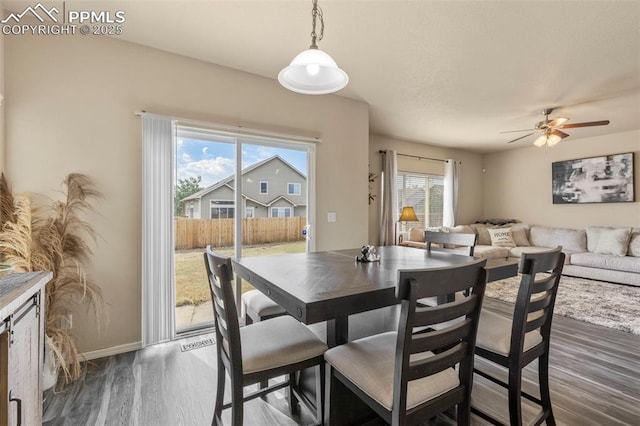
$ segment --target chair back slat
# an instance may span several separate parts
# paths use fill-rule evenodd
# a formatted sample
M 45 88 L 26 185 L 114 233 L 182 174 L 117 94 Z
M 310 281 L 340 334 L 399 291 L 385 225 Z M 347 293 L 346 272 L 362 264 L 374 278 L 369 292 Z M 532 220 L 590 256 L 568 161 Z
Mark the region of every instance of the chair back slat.
M 522 277 L 515 305 L 512 326 L 512 334 L 510 352 L 512 357 L 523 357 L 524 338 L 527 333 L 538 330 L 543 338 L 542 344 L 548 348 L 554 306 L 565 258 L 560 246 L 551 250 L 535 253 L 526 253 L 522 255 L 519 271 Z
M 432 375 L 459 364 L 458 373 L 460 383 L 457 395 L 463 399 L 470 396 L 475 341 L 480 310 L 486 284 L 485 259 L 480 259 L 464 265 L 426 270 L 399 270 L 399 280 L 397 288 L 397 296 L 401 303 L 401 309 L 396 346 L 394 382 L 394 407 L 406 407 L 406 395 L 408 382 Z M 460 299 L 433 307 L 417 307 L 417 299 L 453 294 L 470 289 L 469 294 L 463 294 Z M 415 327 L 434 326 L 441 323 L 442 328 L 429 327 L 414 334 Z
M 442 244 L 443 248 L 447 248 L 446 245 L 463 246 L 468 247 L 468 256 L 473 256 L 475 246 L 477 239 L 477 235 L 474 233 L 452 233 L 432 231 L 425 231 L 425 241 L 427 250 L 431 250 L 432 243 L 438 244 Z
M 414 322 L 416 327 L 423 327 L 445 322 L 460 317 L 469 313 L 474 309 L 477 304 L 476 296 L 456 300 L 452 302 L 431 307 L 417 307 Z
M 209 245 L 204 254 L 204 261 L 208 279 L 213 308 L 215 329 L 217 342 L 216 347 L 219 358 L 228 362 L 228 371 L 239 375 L 238 379 L 241 380 L 242 372 L 240 331 L 232 281 L 233 269 L 230 257 L 219 255 L 213 252 Z
M 415 380 L 438 373 L 448 368 L 452 368 L 467 356 L 468 352 L 468 345 L 466 342 L 462 342 L 446 350 L 431 357 L 427 358 L 410 361 L 407 376 L 408 381 Z
M 410 349 L 412 354 L 421 352 L 437 350 L 451 345 L 460 341 L 471 332 L 470 328 L 473 326 L 472 321 L 465 318 L 464 320 L 456 322 L 448 327 L 439 329 L 428 333 L 417 333 L 413 339 L 413 342 Z

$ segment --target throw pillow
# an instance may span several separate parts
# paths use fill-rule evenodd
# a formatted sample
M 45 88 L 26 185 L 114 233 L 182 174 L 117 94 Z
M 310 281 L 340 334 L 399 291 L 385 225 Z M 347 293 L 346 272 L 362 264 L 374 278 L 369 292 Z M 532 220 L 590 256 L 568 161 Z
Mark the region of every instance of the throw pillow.
M 625 256 L 627 252 L 629 244 L 629 240 L 631 235 L 631 228 L 615 228 L 613 229 L 602 229 L 600 233 L 594 253 L 618 256 Z
M 636 229 L 633 229 L 631 235 L 629 244 L 628 255 L 631 256 L 636 257 L 640 257 L 640 230 Z
M 516 247 L 515 243 L 512 236 L 511 228 L 498 228 L 496 229 L 489 229 L 487 230 L 490 236 L 491 244 L 492 246 L 505 247 Z
M 512 229 L 512 237 L 516 246 L 522 246 L 529 247 L 531 246 L 526 234 L 526 230 L 524 229 Z
M 418 228 L 414 227 L 410 229 L 409 241 L 419 242 L 423 242 L 425 241 L 424 234 L 424 229 L 422 228 Z
M 487 231 L 490 227 L 489 225 L 477 224 L 472 224 L 471 227 L 478 236 L 476 243 L 478 245 L 491 245 L 491 240 L 488 231 Z M 496 228 L 494 225 L 490 228 Z

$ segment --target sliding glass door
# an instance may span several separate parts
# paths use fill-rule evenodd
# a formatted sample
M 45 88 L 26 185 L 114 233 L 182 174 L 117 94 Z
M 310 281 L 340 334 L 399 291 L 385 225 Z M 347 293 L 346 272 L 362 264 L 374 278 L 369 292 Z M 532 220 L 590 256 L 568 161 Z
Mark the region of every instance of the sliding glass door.
M 204 271 L 202 252 L 207 245 L 222 254 L 238 257 L 255 256 L 306 251 L 308 242 L 302 230 L 308 230 L 308 214 L 311 206 L 309 170 L 313 160 L 313 146 L 302 143 L 257 136 L 235 135 L 193 126 L 178 125 L 175 149 L 174 221 L 175 239 L 174 255 L 175 269 L 175 335 L 195 331 L 212 326 L 213 316 L 207 280 Z M 238 280 L 237 295 L 252 288 Z

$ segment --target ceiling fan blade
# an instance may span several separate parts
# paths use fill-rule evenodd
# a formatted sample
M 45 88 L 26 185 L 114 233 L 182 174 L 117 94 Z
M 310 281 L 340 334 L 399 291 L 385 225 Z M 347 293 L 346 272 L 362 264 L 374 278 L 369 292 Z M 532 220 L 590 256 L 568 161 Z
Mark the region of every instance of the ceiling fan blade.
M 501 134 L 506 133 L 522 132 L 529 131 L 534 131 L 538 129 L 522 129 L 524 130 L 520 130 L 506 131 L 500 132 Z
M 570 135 L 557 129 L 555 129 L 551 131 L 550 134 L 556 135 L 563 139 L 569 136 Z
M 565 123 L 569 120 L 568 118 L 560 117 L 550 121 L 547 125 L 549 127 L 556 127 L 560 126 Z
M 607 125 L 611 122 L 608 120 L 604 120 L 600 121 L 586 122 L 579 123 L 567 124 L 560 127 L 564 129 L 569 128 L 585 127 L 596 126 Z
M 529 134 L 522 136 L 518 138 L 512 140 L 506 143 L 511 143 L 515 142 L 532 135 L 533 134 L 535 133 L 529 133 Z

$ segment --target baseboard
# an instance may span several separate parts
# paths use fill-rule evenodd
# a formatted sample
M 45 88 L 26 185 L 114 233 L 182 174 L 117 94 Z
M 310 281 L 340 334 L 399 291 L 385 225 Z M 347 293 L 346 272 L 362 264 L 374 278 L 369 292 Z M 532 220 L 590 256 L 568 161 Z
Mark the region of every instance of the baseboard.
M 111 347 L 87 352 L 80 354 L 81 358 L 87 361 L 96 359 L 128 352 L 138 350 L 142 348 L 142 342 L 135 342 Z

